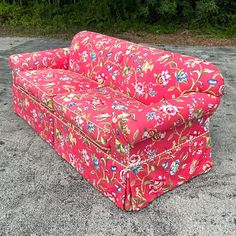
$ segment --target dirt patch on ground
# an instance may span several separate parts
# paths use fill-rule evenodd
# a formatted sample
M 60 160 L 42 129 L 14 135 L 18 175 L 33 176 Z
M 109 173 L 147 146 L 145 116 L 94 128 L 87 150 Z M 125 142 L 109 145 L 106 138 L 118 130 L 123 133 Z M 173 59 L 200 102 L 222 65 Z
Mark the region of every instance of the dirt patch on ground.
M 236 36 L 231 38 L 220 38 L 207 35 L 197 35 L 189 30 L 181 30 L 174 33 L 168 34 L 153 34 L 144 32 L 140 32 L 130 31 L 118 34 L 108 33 L 103 34 L 108 34 L 113 36 L 134 42 L 139 43 L 143 43 L 159 45 L 187 45 L 192 46 L 190 45 L 207 46 L 236 46 Z M 34 37 L 54 38 L 55 39 L 71 40 L 75 33 L 60 33 L 49 35 L 41 35 L 32 31 L 29 33 L 25 33 L 21 31 L 10 30 L 3 27 L 0 32 L 0 36 L 5 37 L 9 36 Z
M 189 45 L 210 46 L 236 46 L 236 37 L 232 38 L 218 38 L 205 35 L 193 35 L 191 31 L 185 30 L 183 31 L 179 31 L 175 33 L 171 34 L 154 35 L 154 34 L 147 33 L 133 32 L 131 31 L 116 35 L 118 37 L 120 37 L 127 40 L 138 43 L 146 43 L 158 45 Z

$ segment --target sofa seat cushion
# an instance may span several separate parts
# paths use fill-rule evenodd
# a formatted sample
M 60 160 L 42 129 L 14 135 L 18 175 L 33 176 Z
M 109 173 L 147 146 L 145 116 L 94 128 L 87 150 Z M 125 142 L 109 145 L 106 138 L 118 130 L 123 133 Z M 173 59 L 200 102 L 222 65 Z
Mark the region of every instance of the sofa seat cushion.
M 55 110 L 61 117 L 74 125 L 93 141 L 97 143 L 101 147 L 106 149 L 110 149 L 113 135 L 112 132 L 112 119 L 122 118 L 121 117 L 123 114 L 124 118 L 127 113 L 144 107 L 145 105 L 136 100 L 125 95 L 108 87 L 102 87 L 104 88 L 91 89 L 86 91 L 82 91 L 78 93 L 70 93 L 63 95 L 59 95 L 54 97 Z
M 42 70 L 34 70 L 18 72 L 14 77 L 14 84 L 19 87 L 20 87 L 26 92 L 30 95 L 34 97 L 45 105 L 50 109 L 53 110 L 54 108 L 53 100 L 52 99 L 55 95 L 84 90 L 92 88 L 96 88 L 101 85 L 93 81 L 74 72 L 68 70 L 58 69 L 44 69 Z

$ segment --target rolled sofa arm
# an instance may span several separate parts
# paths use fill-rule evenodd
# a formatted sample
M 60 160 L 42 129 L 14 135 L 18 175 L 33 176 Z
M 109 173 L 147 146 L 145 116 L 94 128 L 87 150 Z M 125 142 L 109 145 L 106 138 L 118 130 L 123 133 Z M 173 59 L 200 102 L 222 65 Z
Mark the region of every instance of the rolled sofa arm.
M 57 49 L 45 50 L 43 51 L 27 53 L 11 55 L 9 58 L 9 64 L 14 73 L 15 72 L 30 70 L 34 70 L 47 68 L 60 69 L 68 69 L 69 61 L 69 55 L 70 53 L 69 48 L 59 48 Z
M 113 122 L 112 124 L 114 133 L 117 139 L 123 143 L 130 144 L 134 144 L 149 138 L 151 138 L 154 132 L 152 131 L 164 131 L 181 125 L 189 121 L 195 120 L 204 116 L 209 116 L 214 113 L 218 106 L 220 102 L 220 98 L 206 93 L 196 92 L 192 92 L 184 95 L 180 97 L 173 99 L 169 99 L 158 103 L 154 105 L 153 104 L 146 107 L 139 108 L 135 113 L 131 113 L 121 116 L 116 116 L 121 118 L 113 118 Z

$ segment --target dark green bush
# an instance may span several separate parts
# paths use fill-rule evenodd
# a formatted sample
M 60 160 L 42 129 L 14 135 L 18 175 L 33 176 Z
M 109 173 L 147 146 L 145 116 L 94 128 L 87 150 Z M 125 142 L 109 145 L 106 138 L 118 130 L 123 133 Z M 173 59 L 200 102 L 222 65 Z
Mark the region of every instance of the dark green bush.
M 73 28 L 75 32 L 84 28 L 98 30 L 108 30 L 119 31 L 131 29 L 135 29 L 146 30 L 156 32 L 169 32 L 180 27 L 201 29 L 214 28 L 225 32 L 229 31 L 231 35 L 235 34 L 236 16 L 235 18 L 236 8 L 236 2 L 228 0 L 30 0 L 0 0 L 0 26 L 19 27 L 22 29 L 28 29 L 32 28 L 43 33 L 53 33 L 71 31 Z

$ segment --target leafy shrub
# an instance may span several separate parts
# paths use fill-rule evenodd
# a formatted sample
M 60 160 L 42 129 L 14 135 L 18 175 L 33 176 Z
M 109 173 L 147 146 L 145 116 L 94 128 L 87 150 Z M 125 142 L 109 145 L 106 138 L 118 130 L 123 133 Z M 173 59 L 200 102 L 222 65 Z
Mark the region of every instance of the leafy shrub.
M 196 28 L 209 27 L 214 27 L 223 31 L 230 28 L 231 32 L 235 32 L 236 19 L 235 15 L 236 11 L 236 2 L 228 0 L 88 0 L 19 0 L 0 0 L 0 26 L 19 27 L 29 29 L 30 27 L 43 33 L 49 33 L 66 32 L 72 29 L 75 31 L 85 28 L 89 29 L 102 30 L 110 29 L 118 31 L 126 30 L 130 28 L 141 30 L 146 30 L 156 32 L 167 32 L 179 28 L 179 26 Z

